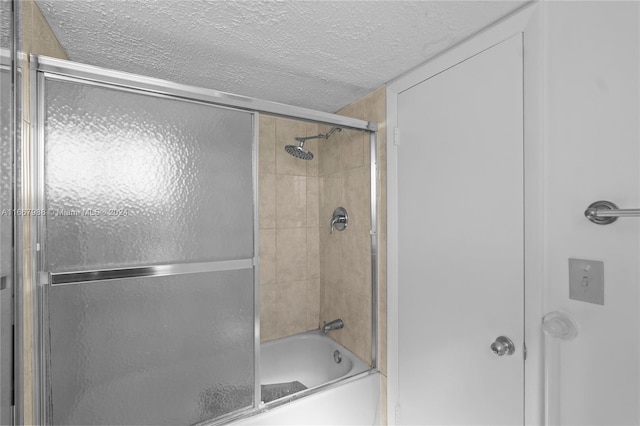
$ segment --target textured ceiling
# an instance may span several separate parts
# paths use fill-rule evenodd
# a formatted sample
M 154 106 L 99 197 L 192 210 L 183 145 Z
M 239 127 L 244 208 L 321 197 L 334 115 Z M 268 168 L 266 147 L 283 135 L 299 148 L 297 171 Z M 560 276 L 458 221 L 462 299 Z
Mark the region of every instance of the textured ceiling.
M 301 1 L 121 0 L 36 0 L 43 13 L 71 60 L 208 88 L 330 112 L 334 112 L 523 5 L 524 1 Z

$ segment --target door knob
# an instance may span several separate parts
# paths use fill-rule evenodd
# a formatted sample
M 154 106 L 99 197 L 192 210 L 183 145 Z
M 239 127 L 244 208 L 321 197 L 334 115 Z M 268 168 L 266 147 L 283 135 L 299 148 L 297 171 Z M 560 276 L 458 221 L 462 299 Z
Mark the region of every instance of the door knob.
M 512 355 L 515 351 L 515 346 L 513 342 L 509 338 L 504 336 L 500 336 L 492 343 L 490 347 L 493 353 L 497 356 Z

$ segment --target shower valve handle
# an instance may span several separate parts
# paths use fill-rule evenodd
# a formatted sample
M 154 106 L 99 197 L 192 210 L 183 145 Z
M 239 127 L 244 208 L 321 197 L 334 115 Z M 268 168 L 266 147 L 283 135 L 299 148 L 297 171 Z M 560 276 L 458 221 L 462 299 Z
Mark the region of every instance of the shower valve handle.
M 336 228 L 336 224 L 346 224 L 346 218 L 344 217 L 333 217 L 331 221 L 331 225 L 330 234 L 332 234 L 334 229 Z
M 333 230 L 343 231 L 347 227 L 348 223 L 348 215 L 346 210 L 342 207 L 337 207 L 334 212 L 330 224 L 330 234 L 333 234 Z

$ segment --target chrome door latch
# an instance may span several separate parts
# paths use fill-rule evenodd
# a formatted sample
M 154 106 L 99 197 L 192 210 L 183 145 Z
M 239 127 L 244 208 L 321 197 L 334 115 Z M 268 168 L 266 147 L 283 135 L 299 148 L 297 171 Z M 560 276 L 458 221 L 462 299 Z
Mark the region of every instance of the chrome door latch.
M 513 355 L 515 351 L 515 346 L 513 342 L 508 337 L 504 336 L 500 336 L 492 343 L 490 347 L 495 356 Z

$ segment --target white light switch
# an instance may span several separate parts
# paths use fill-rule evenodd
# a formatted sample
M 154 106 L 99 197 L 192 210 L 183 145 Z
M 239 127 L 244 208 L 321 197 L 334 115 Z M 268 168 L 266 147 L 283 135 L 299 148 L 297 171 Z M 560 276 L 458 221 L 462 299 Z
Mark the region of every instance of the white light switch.
M 569 259 L 570 296 L 571 299 L 597 304 L 604 305 L 604 263 L 600 261 L 596 261 L 579 259 Z

